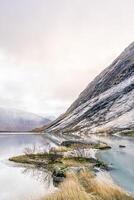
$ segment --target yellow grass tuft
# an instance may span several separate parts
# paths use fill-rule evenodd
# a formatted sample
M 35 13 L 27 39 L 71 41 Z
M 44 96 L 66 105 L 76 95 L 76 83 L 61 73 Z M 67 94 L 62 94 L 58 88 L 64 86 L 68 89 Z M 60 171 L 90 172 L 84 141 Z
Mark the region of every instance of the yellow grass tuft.
M 53 194 L 41 200 L 94 200 L 93 196 L 85 192 L 84 188 L 79 184 L 77 177 L 73 174 L 72 173 L 68 175 L 67 176 L 66 180 L 62 183 L 61 184 L 59 187 L 58 191 L 57 191 Z
M 47 197 L 41 200 L 134 200 L 134 198 L 128 195 L 119 187 L 115 185 L 114 184 L 113 182 L 106 179 L 102 180 L 104 179 L 94 177 L 92 173 L 85 171 L 83 172 L 81 172 L 77 177 L 75 174 L 71 173 L 72 174 L 67 174 L 67 176 L 66 180 L 62 183 L 60 185 L 58 190 L 54 193 Z
M 59 146 L 57 147 L 52 147 L 50 150 L 50 152 L 59 153 L 66 152 L 70 150 L 70 148 L 63 146 Z
M 97 177 L 93 177 L 91 173 L 87 172 L 81 172 L 79 176 L 79 179 L 81 184 L 85 189 L 86 192 L 92 194 L 97 197 L 104 200 L 134 200 L 134 198 L 130 196 L 124 191 L 119 187 L 112 182 L 108 177 L 104 178 L 106 177 L 99 178 Z

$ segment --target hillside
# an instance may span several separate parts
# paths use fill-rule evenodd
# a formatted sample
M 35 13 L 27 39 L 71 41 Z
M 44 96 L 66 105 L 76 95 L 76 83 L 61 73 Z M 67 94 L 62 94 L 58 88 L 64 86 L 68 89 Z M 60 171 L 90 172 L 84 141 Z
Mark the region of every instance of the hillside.
M 68 134 L 76 134 L 81 135 L 90 133 L 111 132 L 121 131 L 128 130 L 134 130 L 134 43 L 131 43 L 114 61 L 114 62 L 95 78 L 79 96 L 77 100 L 72 104 L 65 114 L 64 114 L 48 126 L 44 131 L 50 132 L 54 132 Z
M 4 108 L 1 107 L 0 110 L 0 132 L 10 132 L 14 131 L 17 132 L 30 131 L 35 128 L 39 126 L 41 126 L 45 124 L 47 124 L 51 121 L 49 119 L 41 117 L 37 115 L 30 113 L 17 110 Z

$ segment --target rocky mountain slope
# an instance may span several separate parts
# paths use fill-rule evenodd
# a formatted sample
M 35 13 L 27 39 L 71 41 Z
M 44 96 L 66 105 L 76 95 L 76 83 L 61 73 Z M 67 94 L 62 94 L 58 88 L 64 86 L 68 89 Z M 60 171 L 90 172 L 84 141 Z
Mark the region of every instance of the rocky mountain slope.
M 71 134 L 80 135 L 97 132 L 97 133 L 104 132 L 113 132 L 125 130 L 129 130 L 134 129 L 134 43 L 133 43 L 127 47 L 115 60 L 112 64 L 108 67 L 92 81 L 83 92 L 79 95 L 78 99 L 74 102 L 66 112 L 66 113 L 61 116 L 47 127 L 44 131 L 51 132 L 55 132 L 65 134 Z
M 38 126 L 41 126 L 50 122 L 50 120 L 39 116 L 34 114 L 21 111 L 10 109 L 2 108 L 1 106 L 0 111 L 0 132 L 4 131 L 4 132 L 8 131 L 6 132 L 16 131 L 20 132 L 25 131 L 30 131 Z

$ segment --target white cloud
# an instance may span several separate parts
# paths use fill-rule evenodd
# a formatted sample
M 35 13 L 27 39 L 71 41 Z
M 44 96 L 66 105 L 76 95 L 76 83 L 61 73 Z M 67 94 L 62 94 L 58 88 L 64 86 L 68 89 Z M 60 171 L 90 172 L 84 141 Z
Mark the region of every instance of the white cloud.
M 0 104 L 9 107 L 13 107 L 30 111 L 45 115 L 50 115 L 49 113 L 56 115 L 60 114 L 65 110 L 92 79 L 96 75 L 110 63 L 127 45 L 133 41 L 134 29 L 132 20 L 134 16 L 133 8 L 134 4 L 133 0 L 115 0 L 111 1 L 107 0 L 56 0 L 25 0 L 21 1 L 15 0 L 1 0 L 0 3 Z

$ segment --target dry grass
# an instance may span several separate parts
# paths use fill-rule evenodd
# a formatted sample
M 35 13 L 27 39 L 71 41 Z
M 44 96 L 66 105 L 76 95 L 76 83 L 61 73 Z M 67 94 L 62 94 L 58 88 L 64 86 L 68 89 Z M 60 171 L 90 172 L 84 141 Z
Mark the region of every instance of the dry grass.
M 100 178 L 92 177 L 94 176 L 90 173 L 86 172 L 81 172 L 79 175 L 79 179 L 81 184 L 85 189 L 86 192 L 92 194 L 97 197 L 104 200 L 134 200 L 134 198 L 130 196 L 126 193 L 119 187 L 113 183 L 110 179 L 103 177 L 105 178 Z
M 71 159 L 64 159 L 63 162 L 66 167 L 79 167 L 83 165 L 83 163 L 81 163 L 75 160 L 70 158 Z
M 59 188 L 56 192 L 49 196 L 41 200 L 134 200 L 134 198 L 129 196 L 117 186 L 116 186 L 110 181 L 105 179 L 105 181 L 102 179 L 95 178 L 92 173 L 85 171 L 86 172 L 82 172 L 77 176 L 74 174 L 67 174 L 67 176 L 66 180 L 62 183 L 60 184 Z
M 57 147 L 52 147 L 50 150 L 50 152 L 58 153 L 67 152 L 71 149 L 70 148 L 63 146 L 59 146 Z
M 59 190 L 55 192 L 55 193 L 51 195 L 46 198 L 45 198 L 41 200 L 92 200 L 94 199 L 93 196 L 85 192 L 84 188 L 80 185 L 77 178 L 74 174 L 69 174 L 71 175 L 67 175 L 67 177 L 65 181 L 59 186 Z
M 92 167 L 92 162 L 85 158 L 77 157 L 78 158 L 72 157 L 68 157 L 70 158 L 65 157 L 67 158 L 63 158 L 62 161 L 64 165 L 64 166 L 69 167 L 83 167 L 81 166 L 85 167 L 88 166 L 89 168 L 90 164 Z

